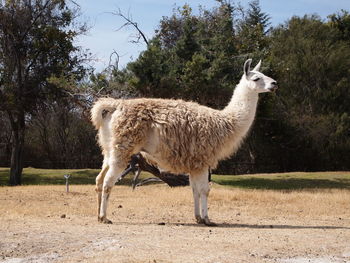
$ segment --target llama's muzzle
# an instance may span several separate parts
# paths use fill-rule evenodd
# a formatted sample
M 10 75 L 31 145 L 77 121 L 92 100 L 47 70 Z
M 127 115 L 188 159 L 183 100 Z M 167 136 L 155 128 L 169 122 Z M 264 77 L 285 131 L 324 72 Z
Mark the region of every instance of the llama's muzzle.
M 275 92 L 278 88 L 277 82 L 275 81 L 271 83 L 271 87 L 270 87 L 267 89 L 271 92 Z

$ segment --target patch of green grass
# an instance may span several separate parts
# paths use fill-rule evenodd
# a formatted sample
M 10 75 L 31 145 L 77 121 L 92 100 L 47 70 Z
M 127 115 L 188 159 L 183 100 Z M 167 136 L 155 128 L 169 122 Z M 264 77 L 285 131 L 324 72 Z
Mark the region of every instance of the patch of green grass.
M 218 184 L 233 187 L 253 189 L 289 190 L 314 189 L 350 189 L 350 172 L 312 172 L 308 173 L 297 172 L 293 173 L 265 174 L 243 175 L 236 176 L 226 175 L 213 175 L 212 180 Z
M 69 183 L 72 184 L 95 184 L 95 179 L 101 169 L 40 169 L 28 167 L 23 169 L 22 180 L 22 185 L 50 185 L 65 184 L 66 180 L 64 177 L 65 174 L 70 174 Z M 8 168 L 0 168 L 0 186 L 4 186 L 8 185 L 10 169 Z M 120 182 L 117 184 L 127 185 L 131 185 L 133 175 L 132 173 L 128 175 Z M 141 179 L 151 176 L 146 173 L 141 173 L 139 179 Z
M 306 173 L 300 172 L 296 173 L 257 174 L 232 176 L 234 175 L 213 175 L 212 179 L 215 183 L 226 186 L 250 189 L 292 190 L 311 189 L 350 189 L 350 172 L 314 172 Z M 69 179 L 70 184 L 95 184 L 95 179 L 100 170 L 96 169 L 47 169 L 25 168 L 23 169 L 22 185 L 38 185 L 61 184 L 65 184 L 64 174 L 69 174 L 72 176 Z M 9 175 L 9 168 L 0 168 L 0 186 L 8 185 Z M 133 174 L 129 174 L 118 184 L 127 185 L 131 185 Z M 139 179 L 142 179 L 153 176 L 147 173 L 142 173 Z

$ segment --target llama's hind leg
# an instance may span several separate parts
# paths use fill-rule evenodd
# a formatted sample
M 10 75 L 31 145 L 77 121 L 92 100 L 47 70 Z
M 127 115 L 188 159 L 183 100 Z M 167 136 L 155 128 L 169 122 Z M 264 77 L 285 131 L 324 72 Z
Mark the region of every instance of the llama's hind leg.
M 204 222 L 201 217 L 200 212 L 200 193 L 199 193 L 197 185 L 195 181 L 195 177 L 194 179 L 193 176 L 190 176 L 190 184 L 192 188 L 193 195 L 194 201 L 194 215 L 197 223 L 199 224 L 203 224 Z
M 127 165 L 127 163 L 118 162 L 117 160 L 110 160 L 109 163 L 109 168 L 103 182 L 101 201 L 98 220 L 103 223 L 108 223 L 108 224 L 112 223 L 111 221 L 107 219 L 106 214 L 107 216 L 107 207 L 108 201 L 112 187 L 113 187 L 120 177 L 122 173 L 125 169 Z
M 97 193 L 97 206 L 98 208 L 97 213 L 99 219 L 100 208 L 101 206 L 102 191 L 103 189 L 103 182 L 106 174 L 109 168 L 108 161 L 109 160 L 105 157 L 102 168 L 100 172 L 96 178 L 96 187 L 95 189 Z

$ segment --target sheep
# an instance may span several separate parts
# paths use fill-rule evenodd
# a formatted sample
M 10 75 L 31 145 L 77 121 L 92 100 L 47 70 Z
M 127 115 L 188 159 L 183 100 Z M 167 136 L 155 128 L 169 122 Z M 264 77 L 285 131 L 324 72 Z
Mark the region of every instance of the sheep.
M 248 59 L 244 64 L 244 74 L 235 89 L 231 101 L 223 110 L 217 110 L 192 102 L 188 102 L 177 99 L 150 99 L 146 98 L 124 99 L 101 98 L 93 106 L 91 112 L 91 119 L 93 124 L 98 131 L 98 141 L 104 157 L 102 169 L 96 178 L 96 186 L 98 205 L 98 221 L 104 223 L 112 223 L 106 216 L 108 199 L 112 188 L 118 180 L 130 161 L 132 155 L 140 152 L 146 158 L 163 170 L 177 174 L 184 173 L 189 175 L 194 201 L 194 213 L 197 224 L 214 225 L 208 218 L 207 200 L 210 190 L 208 178 L 208 170 L 217 167 L 219 161 L 229 157 L 236 152 L 252 125 L 256 111 L 259 93 L 276 91 L 278 82 L 260 72 L 261 60 L 252 71 L 250 67 L 252 60 Z

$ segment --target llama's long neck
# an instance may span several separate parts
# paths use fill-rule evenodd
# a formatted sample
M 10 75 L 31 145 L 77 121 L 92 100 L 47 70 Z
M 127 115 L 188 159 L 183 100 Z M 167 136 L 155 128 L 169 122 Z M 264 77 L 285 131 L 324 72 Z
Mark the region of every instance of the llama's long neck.
M 254 91 L 247 87 L 248 83 L 242 78 L 242 79 L 235 89 L 231 100 L 230 102 L 223 111 L 230 116 L 232 116 L 235 123 L 234 124 L 236 128 L 235 130 L 243 137 L 245 136 L 253 122 L 255 117 L 258 99 L 258 94 Z

